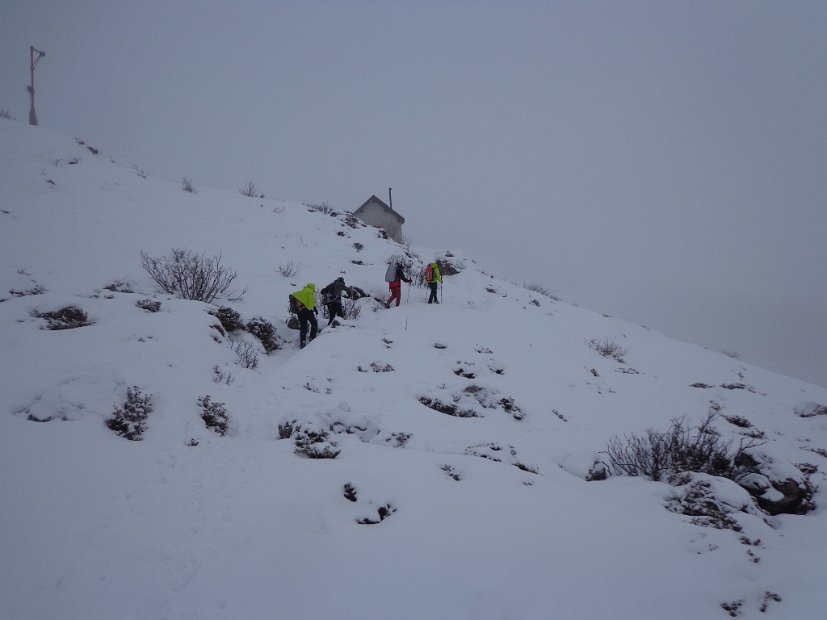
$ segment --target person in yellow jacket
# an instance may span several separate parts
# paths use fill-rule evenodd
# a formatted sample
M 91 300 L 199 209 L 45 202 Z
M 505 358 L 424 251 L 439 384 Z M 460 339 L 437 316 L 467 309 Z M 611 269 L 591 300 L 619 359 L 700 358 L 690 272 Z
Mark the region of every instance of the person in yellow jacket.
M 426 267 L 425 276 L 425 280 L 430 289 L 430 295 L 427 303 L 438 303 L 437 294 L 438 285 L 442 282 L 441 273 L 437 262 L 435 261 Z
M 295 301 L 290 307 L 295 307 L 299 322 L 300 328 L 300 348 L 304 348 L 306 344 L 306 340 L 308 333 L 308 322 L 310 326 L 309 342 L 316 338 L 318 330 L 318 326 L 316 318 L 318 311 L 315 301 L 315 283 L 308 283 L 304 288 L 296 292 L 290 294 L 290 298 Z

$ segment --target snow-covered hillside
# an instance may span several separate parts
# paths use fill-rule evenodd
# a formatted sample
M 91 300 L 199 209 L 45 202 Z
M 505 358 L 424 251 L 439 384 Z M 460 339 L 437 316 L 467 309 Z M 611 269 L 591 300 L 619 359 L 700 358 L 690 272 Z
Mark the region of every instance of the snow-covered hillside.
M 821 585 L 827 550 L 822 471 L 827 461 L 827 391 L 560 301 L 482 272 L 463 252 L 399 246 L 347 216 L 264 199 L 145 178 L 138 165 L 114 160 L 82 141 L 0 118 L 0 498 L 0 618 L 12 620 L 363 618 L 587 619 L 818 618 L 827 607 L 827 592 Z M 669 482 L 614 475 L 599 481 L 611 438 L 641 436 L 647 428 L 666 431 L 675 418 L 694 428 L 709 416 L 722 441 L 755 443 L 737 481 L 696 473 Z M 161 258 L 175 248 L 214 257 L 238 274 L 232 288 L 244 301 L 197 302 L 163 293 L 142 266 L 140 253 Z M 339 276 L 370 294 L 358 302 L 358 316 L 324 330 L 305 350 L 297 349 L 297 332 L 286 328 L 288 294 L 313 281 L 318 289 Z M 405 256 L 415 272 L 437 256 L 459 272 L 445 277 L 441 305 L 426 305 L 426 288 L 404 286 L 402 306 L 387 310 L 372 298 L 387 295 L 383 274 L 391 256 Z M 140 441 L 128 441 L 106 425 L 134 386 L 153 403 Z M 226 331 L 214 314 L 219 306 L 232 307 L 245 322 L 257 317 L 274 324 L 279 348 L 269 353 L 247 330 Z M 224 436 L 205 426 L 199 398 L 223 404 L 230 422 Z M 87 315 L 83 326 L 55 331 L 41 315 L 74 306 Z M 801 492 L 793 515 L 762 511 Z M 590 343 L 615 345 L 623 351 L 604 357 Z

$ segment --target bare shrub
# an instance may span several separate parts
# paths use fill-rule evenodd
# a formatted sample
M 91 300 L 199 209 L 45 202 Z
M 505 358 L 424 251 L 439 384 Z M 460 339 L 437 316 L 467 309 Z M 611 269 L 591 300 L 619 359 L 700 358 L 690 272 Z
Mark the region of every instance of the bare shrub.
M 710 414 L 695 428 L 686 425 L 685 417 L 675 418 L 667 431 L 645 430 L 643 435 L 627 435 L 622 438 L 614 437 L 609 441 L 606 452 L 611 473 L 615 475 L 644 476 L 657 481 L 665 475 L 672 478 L 683 472 L 699 472 L 729 478 L 733 478 L 736 459 L 746 450 L 760 444 L 755 439 L 742 439 L 737 448 L 733 448 L 732 441 L 725 441 L 713 426 L 714 414 Z
M 117 434 L 129 440 L 136 441 L 142 440 L 142 435 L 146 428 L 146 419 L 153 409 L 151 395 L 142 395 L 141 391 L 136 385 L 127 389 L 127 399 L 122 407 L 116 407 L 112 417 L 105 424 Z
M 192 194 L 197 193 L 193 186 L 192 179 L 185 177 L 182 180 L 182 189 L 187 192 Z
M 596 351 L 604 357 L 612 358 L 619 362 L 623 363 L 624 357 L 629 352 L 626 348 L 607 338 L 598 339 L 594 338 L 587 342 L 588 346 Z
M 252 181 L 248 181 L 239 191 L 244 196 L 263 199 L 266 196 L 258 191 L 255 185 Z
M 234 380 L 233 374 L 229 372 L 224 372 L 217 364 L 213 368 L 213 376 L 212 378 L 214 383 L 223 383 L 226 385 L 230 385 Z
M 0 109 L 0 119 L 16 120 L 11 114 L 9 110 L 7 109 Z
M 140 252 L 142 266 L 164 291 L 184 299 L 195 300 L 210 303 L 222 296 L 231 301 L 238 301 L 246 292 L 246 288 L 239 293 L 230 292 L 230 286 L 237 275 L 235 271 L 223 265 L 221 253 L 210 257 L 181 249 L 172 249 L 169 256 L 157 258 L 148 256 L 144 251 Z
M 323 203 L 315 204 L 305 202 L 301 203 L 310 210 L 313 211 L 322 213 L 327 215 L 331 215 L 335 213 L 335 211 L 331 205 L 326 201 L 321 202 Z
M 138 176 L 143 179 L 147 179 L 149 175 L 146 171 L 137 165 L 133 163 L 133 169 L 137 176 Z
M 292 261 L 290 261 L 284 265 L 280 265 L 278 268 L 279 272 L 283 277 L 288 278 L 292 278 L 296 276 L 300 273 L 301 269 L 301 264 L 297 264 Z
M 356 299 L 343 299 L 342 304 L 343 318 L 347 320 L 355 320 L 361 315 L 361 307 Z
M 201 416 L 207 427 L 221 436 L 225 436 L 228 430 L 229 416 L 226 410 L 225 403 L 213 402 L 210 396 L 206 395 L 197 399 L 198 406 L 202 409 Z
M 240 340 L 236 340 L 232 342 L 231 347 L 236 355 L 236 363 L 243 368 L 252 369 L 256 369 L 258 364 L 258 355 L 253 344 L 251 343 Z

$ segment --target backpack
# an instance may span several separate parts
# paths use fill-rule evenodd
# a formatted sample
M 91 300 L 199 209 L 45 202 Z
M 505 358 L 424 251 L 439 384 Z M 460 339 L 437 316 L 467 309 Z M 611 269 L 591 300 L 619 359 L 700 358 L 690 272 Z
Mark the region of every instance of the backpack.
M 289 299 L 289 312 L 293 314 L 298 314 L 299 310 L 298 304 L 298 300 L 290 294 Z
M 332 292 L 332 284 L 330 284 L 322 288 L 320 292 L 322 296 L 322 303 L 325 304 L 331 303 L 334 299 Z
M 425 274 L 425 281 L 429 283 L 433 281 L 433 268 L 432 264 L 430 264 L 426 267 Z
M 396 275 L 397 265 L 393 263 L 389 263 L 385 276 L 385 281 L 389 283 L 396 280 Z

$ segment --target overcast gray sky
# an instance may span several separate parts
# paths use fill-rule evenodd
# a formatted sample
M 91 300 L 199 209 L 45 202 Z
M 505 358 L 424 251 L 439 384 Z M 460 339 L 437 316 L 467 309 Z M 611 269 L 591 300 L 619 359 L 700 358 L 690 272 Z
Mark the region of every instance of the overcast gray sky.
M 0 13 L 0 106 L 24 123 L 28 117 L 29 44 L 47 52 L 36 71 L 37 111 L 41 126 L 81 137 L 119 159 L 125 158 L 155 176 L 235 191 L 250 180 L 270 198 L 328 203 L 351 211 L 374 193 L 385 199 L 392 185 L 395 206 L 408 220 L 403 232 L 415 244 L 468 250 L 492 273 L 519 282 L 540 282 L 566 299 L 713 348 L 739 352 L 745 360 L 827 386 L 827 204 L 827 2 L 749 0 L 508 2 L 435 0 L 330 2 L 125 0 L 1 0 Z

